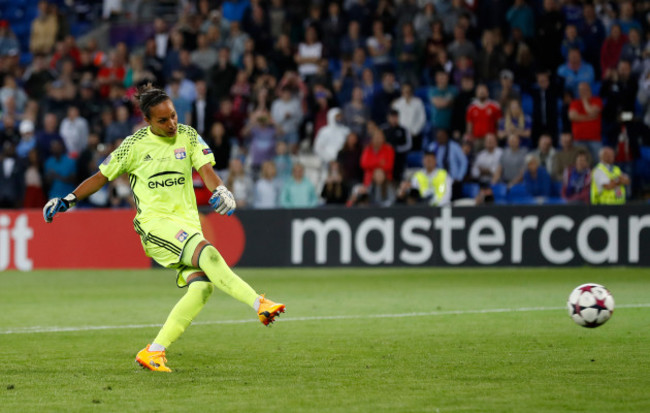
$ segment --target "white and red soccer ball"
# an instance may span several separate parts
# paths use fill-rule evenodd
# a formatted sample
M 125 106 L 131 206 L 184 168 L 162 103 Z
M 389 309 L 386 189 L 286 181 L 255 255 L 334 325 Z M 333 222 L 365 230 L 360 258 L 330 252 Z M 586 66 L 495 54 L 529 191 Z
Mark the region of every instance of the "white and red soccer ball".
M 609 290 L 603 286 L 598 284 L 588 283 L 576 287 L 571 293 L 567 303 L 569 315 L 575 323 L 581 326 L 589 328 L 594 328 L 603 324 L 610 319 L 615 307 L 614 299 Z

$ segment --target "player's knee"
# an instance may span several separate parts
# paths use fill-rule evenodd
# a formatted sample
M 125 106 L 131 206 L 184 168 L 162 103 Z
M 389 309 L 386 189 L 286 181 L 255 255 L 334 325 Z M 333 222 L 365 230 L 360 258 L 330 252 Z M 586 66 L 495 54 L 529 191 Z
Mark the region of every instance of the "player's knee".
M 203 260 L 208 260 L 210 264 L 216 264 L 220 262 L 222 258 L 220 254 L 214 246 L 210 245 L 206 245 L 201 252 L 201 254 L 199 257 L 199 264 Z
M 210 296 L 214 290 L 214 286 L 206 276 L 200 276 L 202 277 L 197 277 L 188 283 L 188 286 L 194 290 L 198 290 L 202 296 L 204 303 Z

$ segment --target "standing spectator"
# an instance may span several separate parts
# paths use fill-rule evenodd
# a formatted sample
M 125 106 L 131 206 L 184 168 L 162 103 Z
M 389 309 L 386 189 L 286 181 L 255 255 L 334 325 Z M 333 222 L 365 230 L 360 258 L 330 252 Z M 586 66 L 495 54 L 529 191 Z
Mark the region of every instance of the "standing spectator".
M 527 154 L 527 150 L 520 147 L 519 135 L 514 134 L 508 137 L 508 146 L 504 151 L 500 159 L 500 164 L 493 176 L 492 184 L 495 184 L 500 182 L 505 183 L 510 187 L 522 181 L 525 164 L 525 158 Z
M 506 18 L 510 26 L 511 30 L 520 29 L 525 38 L 532 38 L 535 32 L 535 21 L 533 11 L 530 6 L 526 5 L 526 0 L 515 0 L 513 5 L 507 12 Z
M 26 119 L 21 122 L 19 126 L 20 140 L 17 144 L 15 151 L 19 159 L 27 159 L 29 152 L 36 148 L 36 138 L 34 134 L 35 129 L 34 124 L 31 120 Z
M 407 83 L 402 86 L 401 93 L 401 97 L 395 100 L 392 104 L 392 108 L 398 111 L 399 121 L 400 126 L 408 130 L 414 142 L 413 148 L 420 149 L 422 141 L 422 132 L 426 123 L 426 113 L 421 99 L 413 95 L 413 86 Z
M 76 169 L 75 161 L 66 154 L 63 144 L 60 140 L 52 140 L 50 151 L 52 155 L 45 161 L 44 168 L 45 175 L 50 187 L 48 199 L 59 197 L 63 197 L 73 191 L 75 187 L 76 179 L 75 173 Z
M 132 125 L 130 121 L 129 109 L 125 106 L 119 106 L 116 110 L 116 119 L 110 123 L 106 129 L 105 138 L 105 143 L 113 144 L 122 139 L 130 135 L 132 131 Z
M 539 137 L 543 134 L 548 134 L 552 137 L 553 142 L 557 142 L 558 126 L 558 96 L 550 81 L 550 73 L 547 71 L 541 71 L 536 74 L 537 82 L 531 94 L 533 102 L 532 131 L 532 142 L 535 146 Z
M 24 175 L 20 163 L 15 157 L 14 143 L 9 142 L 5 142 L 0 153 L 0 208 L 18 208 L 20 205 L 24 188 Z
M 606 36 L 606 30 L 604 25 L 595 12 L 594 4 L 590 2 L 585 2 L 583 6 L 583 20 L 579 30 L 580 36 L 583 40 L 585 45 L 584 56 L 585 61 L 594 67 L 594 69 L 600 69 L 600 53 L 602 45 Z M 597 77 L 600 78 L 600 73 L 597 73 Z
M 562 40 L 564 24 L 564 19 L 562 14 L 558 9 L 558 3 L 554 0 L 543 0 L 543 13 L 538 17 L 536 27 L 536 37 L 537 45 L 535 54 L 544 69 L 549 69 L 557 67 L 563 59 L 557 47 L 546 47 L 546 45 L 559 45 Z
M 568 166 L 564 171 L 562 179 L 563 186 L 561 194 L 563 199 L 568 202 L 588 204 L 590 200 L 591 174 L 588 159 L 588 154 L 583 151 L 579 151 L 575 158 L 575 166 Z
M 230 188 L 238 207 L 242 208 L 246 208 L 250 206 L 253 199 L 254 187 L 252 179 L 245 172 L 243 164 L 239 158 L 234 158 L 230 160 L 228 175 L 225 183 L 228 188 Z
M 387 123 L 381 126 L 383 132 L 387 143 L 393 147 L 395 151 L 395 158 L 393 171 L 393 175 L 396 180 L 401 180 L 406 164 L 407 153 L 412 149 L 412 137 L 410 133 L 407 129 L 400 125 L 399 120 L 399 111 L 392 109 L 388 112 L 387 119 Z
M 461 24 L 457 24 L 453 31 L 455 40 L 448 45 L 447 50 L 452 61 L 455 62 L 462 57 L 468 58 L 472 62 L 476 60 L 477 54 L 474 44 L 466 38 L 466 30 Z
M 350 132 L 346 138 L 345 144 L 337 156 L 337 160 L 340 166 L 342 178 L 347 183 L 353 185 L 362 181 L 363 175 L 363 171 L 361 168 L 360 161 L 362 152 L 362 148 L 359 140 L 359 136 L 353 132 Z
M 349 193 L 349 188 L 347 182 L 344 181 L 341 171 L 341 167 L 339 163 L 333 160 L 329 165 L 328 174 L 320 196 L 324 199 L 326 205 L 344 205 L 348 199 Z
M 27 209 L 34 208 L 41 208 L 47 201 L 44 191 L 43 184 L 43 178 L 41 174 L 41 163 L 38 157 L 38 152 L 35 148 L 29 151 L 28 158 L 28 162 L 24 177 L 25 181 L 25 190 L 22 207 Z
M 426 201 L 429 205 L 436 206 L 444 206 L 450 203 L 452 195 L 452 179 L 444 169 L 438 168 L 436 156 L 434 152 L 425 152 L 423 159 L 423 168 L 414 174 L 411 181 L 411 188 L 418 191 L 421 199 Z
M 5 57 L 13 55 L 16 55 L 20 53 L 20 45 L 15 35 L 12 31 L 7 20 L 0 20 L 0 57 Z
M 97 81 L 99 85 L 99 92 L 102 98 L 108 98 L 111 93 L 111 89 L 115 86 L 123 84 L 126 74 L 126 70 L 121 52 L 120 54 L 114 48 L 109 54 L 110 63 L 100 69 L 97 75 Z
M 506 59 L 501 49 L 496 42 L 495 35 L 493 30 L 485 30 L 482 36 L 482 46 L 479 52 L 476 64 L 475 64 L 478 79 L 493 88 L 495 87 L 499 77 L 500 72 L 506 67 Z
M 592 96 L 591 87 L 586 81 L 579 84 L 579 97 L 571 102 L 569 109 L 569 118 L 571 122 L 572 134 L 575 140 L 589 149 L 593 159 L 598 158 L 598 154 L 602 146 L 601 129 L 601 123 L 603 103 L 599 97 Z
M 370 185 L 373 175 L 375 169 L 380 168 L 384 170 L 388 180 L 392 181 L 395 158 L 395 153 L 393 148 L 385 142 L 385 137 L 382 131 L 378 128 L 372 133 L 371 141 L 364 149 L 362 153 L 360 165 L 364 172 L 364 177 L 363 182 L 364 186 Z
M 268 209 L 277 208 L 281 189 L 279 184 L 276 179 L 277 172 L 273 161 L 265 161 L 262 165 L 260 179 L 255 184 L 253 207 L 259 209 Z
M 229 34 L 226 40 L 226 44 L 230 51 L 230 62 L 235 65 L 239 65 L 243 56 L 245 52 L 245 45 L 249 37 L 246 33 L 241 30 L 240 22 L 236 21 L 230 21 L 230 25 Z
M 529 195 L 538 198 L 547 198 L 551 196 L 552 185 L 550 176 L 546 169 L 540 165 L 539 158 L 533 153 L 526 155 L 525 161 L 526 167 L 523 177 L 523 182 Z
M 416 37 L 412 23 L 407 23 L 402 26 L 402 32 L 397 41 L 395 53 L 398 62 L 397 71 L 400 83 L 409 83 L 416 86 L 419 84 L 420 72 L 419 64 L 420 46 L 419 41 Z
M 297 163 L 293 165 L 291 178 L 287 179 L 284 183 L 280 197 L 280 206 L 287 208 L 306 208 L 315 207 L 318 202 L 314 186 L 304 175 L 304 165 Z
M 588 166 L 591 165 L 591 157 L 586 148 L 574 144 L 572 135 L 569 133 L 563 133 L 560 137 L 560 150 L 555 152 L 554 158 L 552 162 L 552 169 L 551 173 L 552 179 L 559 181 L 561 180 L 566 169 L 571 166 L 574 165 L 577 154 L 581 152 L 585 152 Z
M 620 118 L 622 113 L 634 114 L 636 110 L 636 100 L 638 89 L 638 79 L 633 75 L 630 62 L 622 60 L 618 64 L 617 69 L 609 69 L 605 74 L 605 79 L 602 84 L 600 95 L 605 102 L 602 112 L 602 123 L 603 135 L 607 144 L 614 147 L 617 143 L 621 128 L 622 123 Z
M 216 100 L 220 101 L 228 96 L 232 85 L 233 85 L 238 72 L 236 66 L 230 62 L 230 49 L 224 47 L 219 50 L 217 64 L 213 66 L 209 74 L 211 93 Z
M 25 90 L 30 98 L 39 100 L 46 96 L 46 86 L 51 82 L 55 80 L 56 73 L 47 66 L 44 55 L 35 55 L 31 66 L 29 66 L 24 74 L 22 79 L 24 83 Z
M 216 112 L 216 108 L 213 101 L 207 92 L 207 83 L 203 80 L 197 80 L 195 83 L 196 97 L 195 101 L 191 104 L 190 119 L 189 124 L 196 129 L 199 134 L 203 136 L 209 133 L 212 129 L 212 125 L 214 121 L 214 116 Z
M 363 89 L 357 85 L 352 91 L 352 100 L 346 104 L 343 109 L 343 122 L 351 131 L 360 136 L 366 135 L 366 124 L 370 117 L 370 111 L 368 107 L 364 102 L 364 98 Z
M 342 124 L 343 117 L 339 108 L 331 108 L 327 114 L 327 126 L 321 128 L 316 136 L 314 143 L 314 152 L 321 160 L 325 165 L 336 159 L 337 155 L 343 146 L 347 136 L 350 132 L 350 129 Z
M 215 163 L 214 167 L 218 172 L 219 176 L 225 175 L 228 169 L 232 148 L 230 139 L 226 134 L 226 130 L 221 122 L 214 122 L 211 127 L 210 132 L 206 140 L 209 146 L 212 150 L 215 158 Z
M 518 100 L 514 99 L 508 102 L 506 113 L 504 117 L 499 120 L 499 129 L 498 134 L 499 138 L 504 139 L 510 135 L 515 134 L 519 136 L 521 146 L 528 148 L 532 148 L 531 139 L 531 133 L 532 121 L 530 117 L 524 113 Z
M 413 21 L 413 25 L 416 33 L 419 40 L 423 42 L 427 40 L 432 31 L 431 26 L 438 18 L 434 4 L 431 2 L 426 2 L 418 12 L 415 17 Z
M 615 70 L 620 58 L 623 47 L 627 42 L 627 36 L 621 33 L 621 28 L 618 24 L 614 24 L 611 28 L 609 36 L 605 40 L 601 48 L 600 59 L 601 72 L 604 76 L 611 70 Z
M 157 17 L 153 21 L 154 33 L 155 55 L 161 60 L 166 57 L 170 42 L 170 38 L 168 30 L 167 25 L 163 18 Z
M 76 159 L 76 167 L 77 165 L 76 174 L 77 180 L 76 184 L 79 184 L 95 173 L 103 158 L 102 153 L 99 149 L 100 140 L 99 135 L 95 133 L 90 133 L 88 139 L 88 144 Z
M 436 141 L 424 150 L 428 152 L 434 152 L 436 155 L 437 162 L 441 168 L 447 171 L 448 175 L 452 178 L 454 185 L 453 195 L 460 193 L 460 185 L 467 173 L 468 167 L 468 161 L 460 145 L 456 141 L 449 139 L 449 135 L 447 131 L 443 129 L 439 129 L 436 133 Z
M 354 54 L 356 50 L 361 48 L 362 51 L 365 46 L 367 40 L 362 36 L 359 22 L 355 20 L 351 20 L 348 24 L 347 34 L 341 38 L 339 48 L 341 56 L 350 55 L 350 56 Z
M 184 97 L 181 93 L 181 78 L 177 77 L 173 77 L 169 84 L 169 89 L 167 92 L 176 110 L 178 122 L 183 123 L 191 123 L 191 117 L 192 105 L 190 101 Z
M 218 52 L 212 47 L 208 44 L 208 40 L 206 35 L 200 32 L 197 36 L 197 49 L 191 52 L 190 58 L 192 63 L 207 73 L 218 61 Z
M 22 88 L 18 86 L 14 77 L 10 75 L 6 75 L 4 79 L 4 86 L 0 90 L 0 100 L 3 112 L 7 112 L 9 108 L 8 103 L 9 98 L 14 98 L 15 110 L 19 113 L 23 113 L 25 109 L 28 99 L 27 95 Z
M 532 152 L 538 159 L 540 166 L 546 170 L 550 175 L 553 171 L 553 163 L 556 158 L 556 151 L 552 144 L 552 140 L 550 136 L 546 134 L 541 136 L 539 140 L 537 149 Z
M 51 52 L 55 42 L 59 26 L 57 18 L 52 12 L 49 2 L 45 0 L 38 1 L 38 16 L 32 21 L 31 28 L 31 32 L 29 45 L 30 52 L 34 54 L 42 54 L 47 55 Z
M 391 72 L 384 72 L 382 76 L 381 88 L 372 95 L 371 118 L 376 123 L 381 123 L 385 118 L 386 114 L 390 108 L 392 102 L 400 96 L 397 82 L 396 84 L 395 75 Z
M 21 136 L 20 129 L 16 125 L 15 115 L 11 114 L 5 114 L 2 118 L 0 136 L 0 148 L 6 142 L 11 142 L 14 146 L 18 144 L 21 140 Z
M 466 124 L 467 126 L 466 117 L 468 108 L 474 99 L 475 95 L 474 81 L 473 77 L 463 77 L 461 80 L 461 85 L 459 93 L 455 98 L 452 106 L 451 125 L 452 137 L 457 140 L 466 135 Z
M 303 118 L 302 107 L 299 98 L 293 94 L 292 90 L 287 85 L 280 90 L 280 97 L 273 102 L 271 106 L 271 116 L 275 124 L 279 131 L 279 139 L 285 141 L 292 147 L 296 147 L 299 140 L 299 128 Z
M 276 144 L 276 152 L 275 156 L 273 160 L 276 168 L 278 180 L 282 182 L 289 178 L 292 172 L 293 162 L 291 155 L 289 153 L 289 148 L 286 142 L 278 141 Z
M 294 55 L 289 38 L 286 34 L 282 34 L 278 38 L 272 51 L 270 51 L 269 58 L 275 70 L 274 72 L 278 78 L 290 71 L 294 72 L 297 68 Z
M 385 32 L 384 25 L 380 19 L 373 22 L 372 29 L 372 36 L 367 39 L 366 44 L 369 54 L 371 58 L 376 72 L 382 74 L 388 71 L 392 70 L 391 55 L 390 55 L 392 47 L 392 38 L 391 34 Z
M 305 81 L 317 74 L 318 70 L 318 63 L 323 55 L 323 47 L 322 43 L 318 41 L 318 35 L 316 29 L 310 26 L 306 29 L 305 36 L 305 41 L 299 44 L 297 52 L 295 56 L 295 60 L 298 65 L 298 72 Z
M 509 102 L 514 99 L 521 100 L 521 96 L 519 86 L 514 83 L 514 74 L 511 70 L 505 69 L 500 72 L 499 83 L 494 90 L 493 94 L 501 107 L 506 108 Z
M 455 86 L 449 84 L 449 75 L 443 70 L 438 70 L 435 74 L 435 86 L 430 88 L 428 92 L 428 96 L 431 103 L 431 120 L 434 129 L 440 129 L 451 130 L 451 123 L 454 104 L 454 100 L 458 92 Z
M 88 143 L 89 128 L 87 120 L 80 116 L 79 108 L 75 106 L 69 106 L 67 113 L 67 117 L 63 119 L 60 125 L 59 132 L 65 144 L 68 154 L 71 158 L 76 159 L 80 153 L 84 150 Z
M 593 67 L 589 63 L 582 61 L 581 52 L 577 49 L 570 49 L 568 55 L 567 62 L 559 67 L 557 70 L 557 75 L 564 80 L 564 89 L 572 92 L 574 96 L 577 95 L 578 88 L 578 84 L 582 82 L 587 82 L 591 87 L 595 81 L 595 76 Z
M 487 184 L 491 183 L 496 172 L 499 166 L 503 150 L 497 146 L 497 138 L 495 134 L 487 134 L 485 138 L 485 148 L 479 152 L 473 164 L 471 174 L 472 178 L 483 184 Z
M 630 0 L 625 0 L 620 3 L 620 15 L 617 23 L 621 29 L 623 34 L 628 35 L 632 29 L 642 30 L 641 24 L 635 19 L 634 12 L 634 2 Z
M 467 131 L 466 133 L 470 140 L 474 143 L 475 151 L 482 149 L 483 145 L 483 140 L 486 134 L 491 133 L 496 133 L 498 120 L 502 117 L 501 109 L 498 103 L 489 99 L 489 93 L 486 85 L 481 84 L 476 87 L 476 98 L 468 107 L 466 113 Z
M 239 142 L 240 146 L 242 144 L 241 131 L 244 126 L 244 117 L 242 113 L 234 111 L 232 101 L 229 97 L 225 97 L 220 101 L 218 113 L 215 116 L 215 121 L 221 123 L 224 127 L 226 131 L 226 137 L 229 139 L 236 138 Z
M 248 144 L 251 165 L 256 171 L 260 168 L 262 163 L 273 158 L 275 154 L 276 131 L 268 112 L 264 111 L 257 113 L 243 129 L 242 134 L 248 138 L 250 143 Z
M 328 6 L 328 15 L 323 19 L 321 24 L 322 30 L 322 35 L 325 48 L 330 56 L 339 56 L 340 54 L 339 46 L 341 37 L 345 31 L 346 27 L 346 22 L 341 15 L 340 7 L 338 3 L 334 2 L 330 2 Z
M 64 148 L 63 141 L 58 131 L 58 121 L 56 115 L 53 113 L 46 113 L 43 120 L 43 129 L 37 132 L 36 136 L 37 142 L 37 146 L 39 153 L 39 159 L 47 160 L 50 157 L 52 144 L 53 141 L 59 141 Z
M 630 185 L 630 180 L 628 176 L 622 172 L 620 168 L 614 164 L 615 155 L 614 150 L 608 147 L 603 147 L 599 152 L 599 157 L 600 161 L 596 166 L 592 172 L 592 177 L 590 193 L 591 204 L 596 205 L 600 204 L 607 205 L 618 205 L 626 203 L 626 186 Z
M 620 61 L 626 61 L 630 62 L 632 71 L 635 75 L 639 75 L 643 71 L 645 55 L 644 47 L 641 40 L 641 34 L 639 30 L 635 29 L 631 29 L 628 36 L 628 43 L 625 44 L 621 52 Z
M 583 55 L 585 51 L 585 45 L 582 39 L 578 34 L 578 30 L 576 26 L 571 24 L 566 26 L 565 31 L 565 36 L 563 40 L 561 46 L 561 50 L 562 56 L 565 60 L 568 56 L 569 50 L 574 48 L 579 50 Z

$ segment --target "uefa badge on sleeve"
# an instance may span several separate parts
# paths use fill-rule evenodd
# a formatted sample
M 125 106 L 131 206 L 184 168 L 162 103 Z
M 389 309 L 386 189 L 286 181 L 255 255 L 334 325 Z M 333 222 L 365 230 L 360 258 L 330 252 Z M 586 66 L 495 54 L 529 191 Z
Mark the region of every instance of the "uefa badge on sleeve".
M 176 159 L 181 160 L 186 158 L 186 152 L 184 147 L 182 147 L 174 150 Z

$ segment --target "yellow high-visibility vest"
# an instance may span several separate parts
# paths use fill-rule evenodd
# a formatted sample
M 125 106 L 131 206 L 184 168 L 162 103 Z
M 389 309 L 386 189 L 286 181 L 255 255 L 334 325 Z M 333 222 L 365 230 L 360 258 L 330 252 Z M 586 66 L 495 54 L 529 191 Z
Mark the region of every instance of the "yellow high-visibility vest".
M 429 194 L 435 194 L 435 200 L 434 204 L 437 204 L 442 198 L 448 190 L 452 189 L 447 187 L 447 171 L 443 169 L 437 169 L 437 171 L 433 177 L 429 178 L 424 170 L 419 171 L 414 174 L 414 176 L 418 183 L 420 196 L 424 198 Z
M 611 189 L 606 189 L 604 188 L 599 192 L 594 176 L 596 170 L 600 170 L 608 176 L 612 181 L 622 175 L 620 168 L 616 166 L 613 166 L 611 172 L 604 164 L 599 163 L 592 172 L 591 191 L 590 189 L 591 200 L 591 204 L 612 205 L 624 204 L 626 201 L 626 191 L 625 186 L 621 185 Z

